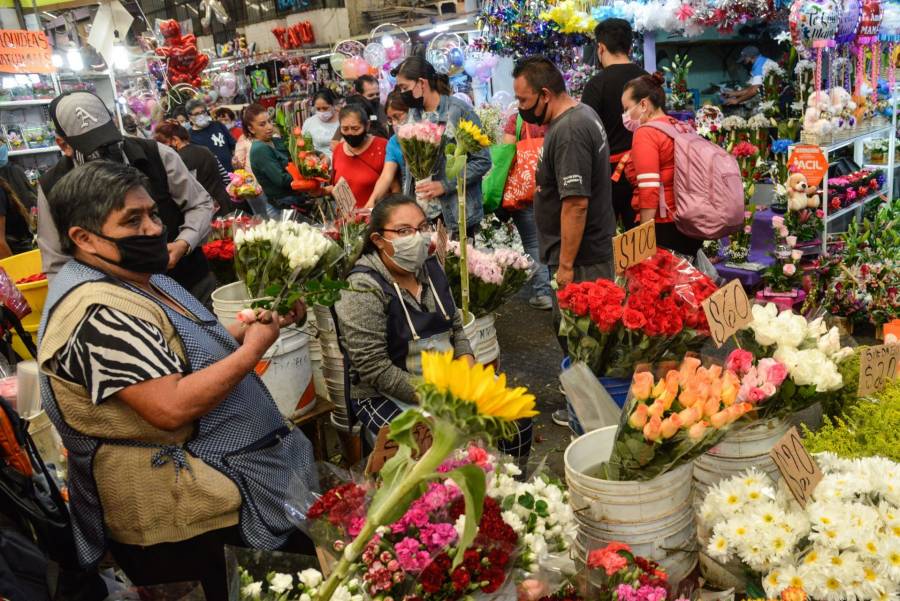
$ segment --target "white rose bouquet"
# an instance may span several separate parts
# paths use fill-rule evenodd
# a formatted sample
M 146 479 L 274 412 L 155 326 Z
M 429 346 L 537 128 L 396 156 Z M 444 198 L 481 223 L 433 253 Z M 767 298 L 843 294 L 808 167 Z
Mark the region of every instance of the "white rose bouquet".
M 241 568 L 240 573 L 240 601 L 316 601 L 319 596 L 319 589 L 324 580 L 322 574 L 317 570 L 311 568 L 303 570 L 295 575 L 284 573 L 270 572 L 264 581 L 255 581 L 247 571 Z M 357 579 L 353 579 L 345 584 L 339 585 L 331 598 L 338 601 L 363 601 L 362 587 Z
M 276 310 L 283 315 L 301 298 L 308 304 L 332 305 L 339 297 L 340 290 L 346 287 L 346 282 L 331 280 L 327 274 L 330 267 L 340 260 L 343 252 L 339 246 L 318 229 L 308 224 L 289 221 L 270 220 L 242 229 L 237 229 L 234 234 L 235 252 L 235 267 L 237 275 L 246 285 L 251 297 L 258 300 L 253 306 Z M 278 307 L 271 306 L 275 299 L 279 299 Z

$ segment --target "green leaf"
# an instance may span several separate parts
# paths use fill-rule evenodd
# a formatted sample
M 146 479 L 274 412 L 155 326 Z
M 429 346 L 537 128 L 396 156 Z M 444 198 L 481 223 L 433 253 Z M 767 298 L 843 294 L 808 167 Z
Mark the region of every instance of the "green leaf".
M 387 498 L 389 498 L 394 488 L 407 472 L 407 469 L 412 462 L 411 457 L 411 448 L 401 444 L 397 453 L 390 459 L 385 464 L 380 472 L 382 480 L 382 484 L 373 497 L 368 513 L 368 515 L 375 515 L 381 508 Z M 389 524 L 401 517 L 408 507 L 408 505 L 402 507 L 401 514 L 392 520 L 385 521 L 385 524 Z
M 502 511 L 507 511 L 511 510 L 515 503 L 515 495 L 508 495 L 502 500 L 501 507 Z
M 521 495 L 518 499 L 518 503 L 523 507 L 530 510 L 534 509 L 535 505 L 535 498 L 529 493 Z
M 464 553 L 473 542 L 482 516 L 486 485 L 485 473 L 480 467 L 469 464 L 456 469 L 447 474 L 460 488 L 464 496 L 466 517 L 464 529 L 458 544 L 458 550 L 454 558 L 453 567 L 458 566 L 462 562 Z
M 418 409 L 408 409 L 392 421 L 390 425 L 390 437 L 399 444 L 408 448 L 411 450 L 417 448 L 413 435 L 413 430 L 417 423 L 426 421 Z
M 548 506 L 547 502 L 543 500 L 540 500 L 535 503 L 535 508 L 534 510 L 537 515 L 543 518 L 549 517 Z

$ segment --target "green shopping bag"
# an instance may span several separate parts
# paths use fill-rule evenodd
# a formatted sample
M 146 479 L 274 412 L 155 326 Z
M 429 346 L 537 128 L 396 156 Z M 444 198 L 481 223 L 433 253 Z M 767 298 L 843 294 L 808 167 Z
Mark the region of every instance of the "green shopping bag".
M 516 157 L 516 143 L 500 144 L 491 147 L 490 152 L 492 163 L 492 167 L 485 175 L 482 182 L 483 204 L 485 214 L 491 213 L 501 206 L 504 190 L 508 176 Z

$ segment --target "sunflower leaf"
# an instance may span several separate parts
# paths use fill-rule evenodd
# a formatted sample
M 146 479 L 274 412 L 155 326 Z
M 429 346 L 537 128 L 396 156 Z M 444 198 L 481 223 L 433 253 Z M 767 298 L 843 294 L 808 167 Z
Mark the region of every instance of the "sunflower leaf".
M 453 569 L 462 562 L 465 552 L 475 539 L 482 515 L 486 488 L 485 473 L 479 466 L 469 464 L 458 468 L 446 474 L 459 486 L 464 496 L 466 517 L 464 528 L 459 540 L 457 553 L 454 558 Z

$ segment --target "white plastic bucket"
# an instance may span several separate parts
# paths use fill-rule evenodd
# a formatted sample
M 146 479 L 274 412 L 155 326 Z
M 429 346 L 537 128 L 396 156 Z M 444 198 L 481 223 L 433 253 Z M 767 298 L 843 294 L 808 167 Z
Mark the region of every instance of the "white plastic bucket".
M 500 348 L 498 343 L 495 325 L 495 315 L 491 314 L 473 320 L 471 319 L 464 325 L 463 329 L 472 347 L 476 362 L 483 364 L 488 364 L 496 361 L 499 357 Z
M 336 427 L 344 431 L 349 431 L 349 419 L 347 412 L 344 394 L 344 359 L 339 347 L 336 328 L 330 309 L 324 306 L 317 305 L 312 309 L 315 316 L 317 333 L 321 354 L 321 364 L 323 377 L 328 396 L 333 406 L 332 421 Z
M 278 339 L 266 353 L 258 366 L 257 372 L 262 371 L 261 378 L 273 397 L 281 413 L 287 417 L 299 417 L 311 410 L 315 405 L 316 400 L 314 384 L 312 378 L 312 369 L 309 352 L 309 336 L 296 327 L 283 328 Z
M 237 319 L 237 314 L 242 310 L 250 307 L 252 300 L 244 282 L 240 280 L 218 288 L 212 292 L 211 298 L 215 315 L 219 318 L 220 323 L 227 327 Z
M 752 466 L 765 472 L 776 481 L 780 478 L 777 467 L 769 455 L 769 451 L 790 430 L 791 424 L 778 418 L 772 419 L 753 422 L 742 428 L 729 431 L 720 443 L 696 459 L 694 463 L 695 503 L 699 506 L 708 490 L 720 481 L 742 473 Z
M 308 309 L 306 322 L 301 329 L 308 336 L 309 344 L 309 350 L 313 381 L 317 395 L 330 401 L 322 368 L 322 351 L 318 336 L 317 324 L 314 311 Z
M 578 438 L 569 445 L 564 454 L 565 472 L 572 506 L 579 526 L 578 542 L 580 562 L 584 562 L 585 553 L 614 541 L 628 543 L 636 553 L 658 562 L 666 569 L 672 582 L 676 583 L 687 576 L 695 567 L 697 560 L 694 517 L 691 502 L 691 479 L 692 465 L 688 463 L 649 481 L 609 481 L 590 476 L 584 473 L 610 458 L 618 426 L 610 426 L 593 431 Z

